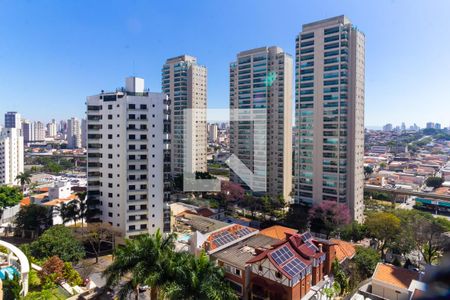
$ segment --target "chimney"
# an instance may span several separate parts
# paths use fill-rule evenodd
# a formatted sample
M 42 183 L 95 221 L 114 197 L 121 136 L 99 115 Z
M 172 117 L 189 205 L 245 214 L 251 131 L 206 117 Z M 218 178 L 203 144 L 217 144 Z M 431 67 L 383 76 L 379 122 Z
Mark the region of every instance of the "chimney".
M 321 243 L 318 244 L 319 248 L 319 251 L 322 252 L 323 252 L 323 244 Z

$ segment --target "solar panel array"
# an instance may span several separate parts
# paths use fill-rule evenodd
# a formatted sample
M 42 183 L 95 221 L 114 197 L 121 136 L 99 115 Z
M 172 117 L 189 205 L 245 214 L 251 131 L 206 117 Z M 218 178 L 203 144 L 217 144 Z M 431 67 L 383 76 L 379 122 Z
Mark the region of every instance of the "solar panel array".
M 236 239 L 236 238 L 231 235 L 227 230 L 216 235 L 213 241 L 219 247 L 228 243 Z
M 245 227 L 241 229 L 236 232 L 236 236 L 237 235 L 240 237 L 247 235 L 251 233 L 251 230 L 249 228 Z
M 317 246 L 313 244 L 310 240 L 308 240 L 304 242 L 307 246 L 307 247 L 315 252 L 319 250 Z
M 276 263 L 280 265 L 284 263 L 288 260 L 294 256 L 294 255 L 291 251 L 287 246 L 284 246 L 271 253 L 272 258 L 274 259 Z
M 224 231 L 219 233 L 213 238 L 213 242 L 219 247 L 237 239 L 247 235 L 251 233 L 252 232 L 249 228 L 245 227 L 244 227 L 233 233 L 233 234 L 228 231 Z
M 296 258 L 293 259 L 284 265 L 282 269 L 291 276 L 293 277 L 299 274 L 305 270 L 306 266 L 300 259 Z
M 302 235 L 302 240 L 304 241 L 312 239 L 312 236 L 310 232 L 307 232 Z

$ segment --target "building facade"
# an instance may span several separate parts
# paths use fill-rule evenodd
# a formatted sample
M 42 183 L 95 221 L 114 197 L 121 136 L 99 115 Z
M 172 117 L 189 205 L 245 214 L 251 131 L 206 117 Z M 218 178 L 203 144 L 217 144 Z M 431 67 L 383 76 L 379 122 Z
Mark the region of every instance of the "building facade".
M 33 125 L 34 129 L 34 141 L 44 141 L 45 139 L 45 124 L 39 121 L 35 121 Z
M 22 123 L 22 132 L 25 144 L 26 143 L 36 140 L 35 139 L 35 133 L 34 126 L 34 122 L 26 121 L 28 120 L 23 120 Z
M 90 210 L 97 213 L 97 219 L 110 224 L 128 237 L 144 233 L 154 233 L 158 229 L 164 229 L 164 153 L 167 146 L 167 135 L 164 131 L 165 122 L 168 112 L 168 97 L 160 93 L 152 93 L 144 89 L 144 80 L 136 77 L 126 78 L 126 87 L 114 92 L 108 92 L 93 96 L 87 98 L 88 197 Z
M 324 200 L 345 203 L 349 206 L 353 218 L 360 221 L 363 217 L 363 165 L 364 143 L 365 51 L 365 36 L 344 16 L 340 16 L 304 25 L 296 40 L 296 107 L 295 162 L 295 201 L 314 205 Z
M 264 110 L 266 114 L 266 139 L 255 138 L 256 129 L 255 122 L 244 120 L 236 121 L 230 120 L 230 147 L 231 153 L 236 155 L 246 167 L 253 171 L 254 186 L 264 187 L 268 195 L 274 198 L 280 195 L 289 200 L 292 189 L 292 88 L 293 66 L 292 57 L 280 48 L 274 47 L 263 47 L 241 52 L 237 56 L 237 61 L 230 64 L 230 109 L 248 110 L 253 109 Z M 246 188 L 245 179 L 238 176 L 235 172 L 231 172 L 230 180 L 241 184 Z M 264 168 L 260 169 L 259 164 L 254 162 L 265 160 Z M 262 152 L 257 150 L 265 150 L 266 154 L 261 156 Z M 264 172 L 266 176 L 259 176 Z
M 15 112 L 7 112 L 5 115 L 5 128 L 21 128 L 21 118 L 19 113 Z
M 15 127 L 13 128 L 3 128 L 0 132 L 0 184 L 12 185 L 19 184 L 15 177 L 24 171 L 24 145 L 23 138 L 20 127 Z
M 191 163 L 186 166 L 186 171 L 193 173 L 196 171 L 203 172 L 207 172 L 207 126 L 206 119 L 207 97 L 207 68 L 198 64 L 196 58 L 188 55 L 182 55 L 167 60 L 162 69 L 162 91 L 169 96 L 171 103 L 170 109 L 171 113 L 171 168 L 172 176 L 176 176 L 183 173 L 186 164 L 184 157 L 188 143 L 187 138 L 193 146 L 188 148 L 192 153 Z M 184 109 L 194 109 L 191 122 L 192 132 L 191 136 L 187 137 L 187 126 L 185 126 L 184 118 L 189 119 L 185 113 Z
M 81 148 L 81 140 L 82 142 L 81 135 L 81 125 L 79 119 L 73 117 L 67 121 L 67 136 L 68 148 L 73 149 Z

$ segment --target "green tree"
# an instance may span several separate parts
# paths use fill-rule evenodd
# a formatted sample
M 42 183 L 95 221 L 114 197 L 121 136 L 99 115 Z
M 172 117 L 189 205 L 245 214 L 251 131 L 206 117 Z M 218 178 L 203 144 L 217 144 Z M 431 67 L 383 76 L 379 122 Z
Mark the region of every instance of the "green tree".
M 368 176 L 372 174 L 373 172 L 373 168 L 370 166 L 365 166 L 364 168 L 364 172 L 365 176 Z
M 170 299 L 187 299 L 185 300 L 208 299 L 237 299 L 237 296 L 224 279 L 224 274 L 222 269 L 211 262 L 206 254 L 203 251 L 198 258 L 188 253 L 176 253 L 168 266 L 168 275 L 169 281 L 161 287 L 161 293 L 163 297 Z
M 352 261 L 356 264 L 357 268 L 361 275 L 363 275 L 363 279 L 370 277 L 373 273 L 375 269 L 377 264 L 381 258 L 379 253 L 375 249 L 369 248 L 365 248 L 357 245 L 356 249 L 356 253 Z
M 74 221 L 75 225 L 79 217 L 79 208 L 78 201 L 75 200 L 67 203 L 63 203 L 59 206 L 55 206 L 54 208 L 59 214 L 63 222 L 63 224 L 65 224 L 69 222 Z
M 445 180 L 441 177 L 431 176 L 426 179 L 425 184 L 429 187 L 437 188 L 441 186 L 444 181 Z
M 284 222 L 287 227 L 298 229 L 300 232 L 306 230 L 308 225 L 308 215 L 309 207 L 305 205 L 299 204 L 291 204 L 287 213 L 284 218 Z
M 377 240 L 378 243 L 377 248 L 380 252 L 383 258 L 386 254 L 386 250 L 392 248 L 398 236 L 401 232 L 401 223 L 399 218 L 392 213 L 384 212 L 375 212 L 368 215 L 366 219 L 365 224 L 369 236 Z
M 344 240 L 349 241 L 357 242 L 365 238 L 366 236 L 366 227 L 362 224 L 357 223 L 359 222 L 353 221 L 352 222 L 352 223 L 342 226 L 339 230 L 340 234 L 340 238 Z
M 337 261 L 336 257 L 332 264 L 332 271 L 335 281 L 339 284 L 340 288 L 340 294 L 343 294 L 348 291 L 349 287 L 349 279 L 345 272 L 341 266 L 338 260 Z
M 17 213 L 15 221 L 16 228 L 24 230 L 31 230 L 36 232 L 39 234 L 45 229 L 51 226 L 52 219 L 51 216 L 51 212 L 48 207 L 40 205 L 34 204 L 29 205 L 21 208 L 21 210 Z
M 158 231 L 152 235 L 140 235 L 132 240 L 127 240 L 124 246 L 116 249 L 114 254 L 115 258 L 112 264 L 110 264 L 103 274 L 106 278 L 107 286 L 114 287 L 120 286 L 119 295 L 119 299 L 127 299 L 132 293 L 137 300 L 139 297 L 139 287 L 143 285 L 149 285 L 152 290 L 152 299 L 157 299 L 158 289 L 167 283 L 166 275 L 167 271 L 166 265 L 174 251 L 174 244 L 175 236 L 171 234 L 165 237 Z M 125 283 L 120 285 L 121 279 L 125 279 Z
M 5 185 L 1 185 L 3 186 L 0 186 L 0 208 L 4 208 L 9 207 L 16 205 L 23 199 L 23 195 L 18 188 L 14 187 L 10 187 Z
M 85 252 L 82 245 L 75 237 L 70 228 L 65 227 L 62 225 L 57 225 L 48 229 L 35 241 L 31 243 L 29 248 L 31 255 L 39 259 L 45 259 L 53 256 L 57 256 L 66 262 L 77 262 L 85 256 Z
M 5 278 L 2 282 L 3 286 L 3 299 L 8 300 L 6 299 L 16 300 L 20 299 L 20 295 L 21 287 L 19 281 L 19 277 L 18 275 L 14 275 L 14 276 L 11 280 L 8 275 Z
M 31 173 L 27 172 L 22 172 L 18 174 L 15 179 L 18 181 L 22 188 L 22 192 L 26 191 L 25 190 L 25 186 L 31 184 Z

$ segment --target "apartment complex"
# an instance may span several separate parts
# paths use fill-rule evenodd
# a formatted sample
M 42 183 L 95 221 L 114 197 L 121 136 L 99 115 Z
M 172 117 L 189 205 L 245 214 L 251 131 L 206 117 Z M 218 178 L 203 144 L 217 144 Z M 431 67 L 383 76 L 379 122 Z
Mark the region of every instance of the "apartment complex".
M 34 123 L 30 121 L 26 120 L 23 120 L 22 123 L 22 132 L 25 144 L 26 143 L 36 140 L 35 139 L 35 132 Z
M 144 80 L 136 77 L 126 78 L 126 87 L 112 92 L 105 92 L 87 98 L 87 116 L 88 188 L 89 208 L 98 215 L 96 219 L 110 224 L 119 230 L 127 237 L 144 233 L 154 233 L 158 228 L 163 229 L 164 223 L 164 153 L 167 148 L 168 139 L 165 130 L 165 124 L 168 119 L 168 97 L 160 93 L 152 93 L 144 89 Z
M 181 174 L 185 171 L 192 173 L 196 171 L 207 172 L 207 126 L 206 119 L 207 97 L 207 68 L 198 64 L 196 58 L 188 55 L 182 55 L 167 60 L 162 69 L 162 89 L 163 93 L 167 94 L 171 100 L 171 171 L 173 176 Z M 192 159 L 185 161 L 184 156 L 187 150 L 191 151 L 192 155 Z M 193 109 L 191 118 L 185 113 L 185 109 Z M 192 128 L 192 134 L 188 136 L 188 125 Z M 190 119 L 190 124 L 185 123 Z
M 363 220 L 363 157 L 364 151 L 365 37 L 344 15 L 304 25 L 296 40 L 296 102 L 295 169 L 295 201 L 315 204 L 325 200 L 347 203 L 354 219 Z
M 16 179 L 17 175 L 24 171 L 24 147 L 23 136 L 21 135 L 21 131 L 20 127 L 8 128 L 9 127 L 3 128 L 0 132 L 0 184 L 12 185 L 18 183 Z
M 241 52 L 237 56 L 237 60 L 230 65 L 230 109 L 238 109 L 242 111 L 253 110 L 254 121 L 248 120 L 230 120 L 230 145 L 231 153 L 237 156 L 247 168 L 253 172 L 253 187 L 262 187 L 270 197 L 276 197 L 280 195 L 289 200 L 292 189 L 292 92 L 293 62 L 291 56 L 278 47 L 271 47 L 263 47 Z M 247 188 L 249 178 L 241 178 L 235 172 L 231 172 L 230 180 L 241 184 Z M 266 129 L 262 131 L 266 136 L 258 138 L 259 127 L 258 123 L 262 120 Z
M 67 121 L 67 136 L 68 148 L 73 149 L 81 148 L 81 141 L 82 143 L 81 134 L 81 125 L 79 119 L 73 117 Z

